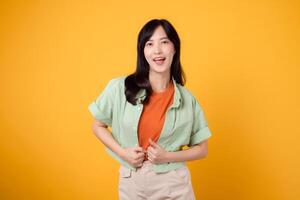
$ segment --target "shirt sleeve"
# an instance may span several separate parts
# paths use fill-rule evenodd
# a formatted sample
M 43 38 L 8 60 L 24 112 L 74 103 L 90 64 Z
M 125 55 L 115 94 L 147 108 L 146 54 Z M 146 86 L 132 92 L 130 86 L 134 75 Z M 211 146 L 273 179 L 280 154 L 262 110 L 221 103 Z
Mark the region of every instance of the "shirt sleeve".
M 107 125 L 111 127 L 112 125 L 113 112 L 114 102 L 116 98 L 114 96 L 116 95 L 117 81 L 116 79 L 111 79 L 108 83 L 101 94 L 92 102 L 89 104 L 88 109 L 95 119 L 99 120 Z
M 192 131 L 190 139 L 189 147 L 194 145 L 197 144 L 198 144 L 207 139 L 212 135 L 207 123 L 204 112 L 197 100 L 194 97 L 193 100 L 193 107 L 194 107 Z

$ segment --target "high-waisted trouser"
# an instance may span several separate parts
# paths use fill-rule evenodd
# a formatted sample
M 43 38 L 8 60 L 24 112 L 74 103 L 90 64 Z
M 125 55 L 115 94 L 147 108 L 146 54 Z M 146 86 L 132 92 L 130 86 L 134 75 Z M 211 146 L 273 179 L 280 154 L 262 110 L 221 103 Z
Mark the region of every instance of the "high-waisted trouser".
M 152 163 L 148 160 L 143 163 L 143 166 L 139 168 L 135 171 L 127 168 L 121 165 L 119 171 L 119 199 L 122 200 L 195 200 L 195 198 L 191 181 L 191 177 L 189 169 L 185 166 L 178 169 L 168 171 L 168 172 L 159 173 L 155 173 L 152 169 Z

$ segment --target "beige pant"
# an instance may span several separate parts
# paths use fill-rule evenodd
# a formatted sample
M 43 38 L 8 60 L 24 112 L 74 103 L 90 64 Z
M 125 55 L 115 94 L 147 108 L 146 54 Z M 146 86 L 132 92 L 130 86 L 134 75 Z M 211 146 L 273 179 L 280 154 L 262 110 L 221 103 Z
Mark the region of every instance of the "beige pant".
M 150 161 L 145 161 L 142 167 L 138 168 L 137 171 L 134 171 L 125 167 L 121 165 L 119 171 L 119 199 L 122 200 L 195 200 L 195 198 L 192 186 L 190 173 L 189 169 L 185 166 L 181 168 L 162 173 L 155 173 L 152 169 L 152 165 Z

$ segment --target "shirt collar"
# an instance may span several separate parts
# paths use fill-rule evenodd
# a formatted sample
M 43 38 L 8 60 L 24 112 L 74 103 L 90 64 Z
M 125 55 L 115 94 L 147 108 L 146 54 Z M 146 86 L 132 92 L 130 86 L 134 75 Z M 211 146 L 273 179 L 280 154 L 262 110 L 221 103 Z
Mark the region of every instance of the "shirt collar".
M 179 88 L 178 84 L 172 76 L 172 79 L 174 87 L 174 96 L 173 103 L 171 107 L 171 108 L 173 107 L 177 107 L 175 108 L 179 107 L 179 106 L 181 102 L 181 96 L 178 86 Z M 136 98 L 137 96 L 137 103 L 139 104 L 143 103 L 142 102 L 146 97 L 146 89 L 139 89 L 141 90 L 137 93 Z

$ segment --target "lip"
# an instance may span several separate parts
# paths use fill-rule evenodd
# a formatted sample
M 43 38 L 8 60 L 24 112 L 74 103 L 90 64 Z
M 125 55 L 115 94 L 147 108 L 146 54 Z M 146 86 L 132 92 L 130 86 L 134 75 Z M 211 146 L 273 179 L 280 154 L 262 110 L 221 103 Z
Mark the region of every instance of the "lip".
M 165 57 L 157 57 L 153 58 L 153 62 L 154 61 L 162 59 L 165 60 L 167 58 Z

